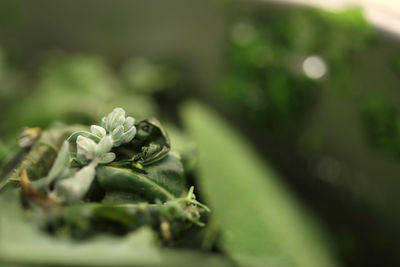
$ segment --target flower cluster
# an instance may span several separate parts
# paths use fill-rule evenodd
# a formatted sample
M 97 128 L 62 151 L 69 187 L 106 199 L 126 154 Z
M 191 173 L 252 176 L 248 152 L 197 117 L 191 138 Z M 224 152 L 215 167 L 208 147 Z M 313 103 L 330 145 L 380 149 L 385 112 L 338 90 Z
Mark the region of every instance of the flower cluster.
M 77 152 L 76 156 L 78 161 L 82 164 L 86 164 L 90 161 L 97 160 L 99 164 L 106 164 L 112 162 L 116 157 L 113 152 L 109 152 L 112 148 L 113 144 L 111 136 L 108 135 L 101 139 L 101 141 L 97 144 L 89 138 L 80 135 L 77 139 Z
M 113 139 L 113 146 L 117 147 L 122 144 L 130 142 L 136 134 L 136 127 L 134 126 L 135 120 L 134 118 L 129 116 L 125 118 L 125 111 L 121 108 L 116 108 L 106 117 L 102 117 L 102 124 L 103 130 L 104 129 L 110 133 Z M 100 130 L 104 136 L 105 131 Z M 97 130 L 102 127 L 96 127 Z
M 129 142 L 136 136 L 136 128 L 134 125 L 135 120 L 131 117 L 125 118 L 125 111 L 120 108 L 116 108 L 106 117 L 102 118 L 102 126 L 92 125 L 89 131 L 79 131 L 72 134 L 63 144 L 47 176 L 40 182 L 35 185 L 35 189 L 42 191 L 47 191 L 52 199 L 61 203 L 75 203 L 81 201 L 89 189 L 95 178 L 96 168 L 99 164 L 106 164 L 112 162 L 116 157 L 115 153 L 111 152 L 112 148 Z M 78 170 L 70 167 L 70 163 L 72 159 L 85 166 Z M 76 142 L 76 155 L 69 152 L 69 142 Z
M 125 111 L 121 108 L 116 108 L 107 116 L 102 118 L 102 126 L 92 125 L 89 132 L 83 132 L 78 136 L 76 141 L 77 147 L 77 151 L 76 158 L 78 162 L 85 165 L 92 161 L 96 161 L 100 164 L 106 164 L 112 162 L 115 158 L 115 153 L 110 152 L 113 147 L 117 147 L 123 144 L 128 143 L 133 139 L 136 134 L 136 127 L 134 126 L 135 120 L 133 117 L 125 117 Z

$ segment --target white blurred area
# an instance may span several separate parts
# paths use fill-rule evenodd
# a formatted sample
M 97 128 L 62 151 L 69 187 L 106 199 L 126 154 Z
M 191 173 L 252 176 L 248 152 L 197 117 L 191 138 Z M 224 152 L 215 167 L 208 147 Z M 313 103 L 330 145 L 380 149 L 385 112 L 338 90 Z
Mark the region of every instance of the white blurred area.
M 281 4 L 285 3 L 290 4 L 309 5 L 335 11 L 350 7 L 361 7 L 364 11 L 365 17 L 376 27 L 384 31 L 400 36 L 400 0 L 264 0 L 262 1 L 276 2 Z
M 316 80 L 321 78 L 325 75 L 327 71 L 327 67 L 325 62 L 324 59 L 317 55 L 313 55 L 308 57 L 303 61 L 302 68 L 305 75 L 311 79 L 312 79 Z

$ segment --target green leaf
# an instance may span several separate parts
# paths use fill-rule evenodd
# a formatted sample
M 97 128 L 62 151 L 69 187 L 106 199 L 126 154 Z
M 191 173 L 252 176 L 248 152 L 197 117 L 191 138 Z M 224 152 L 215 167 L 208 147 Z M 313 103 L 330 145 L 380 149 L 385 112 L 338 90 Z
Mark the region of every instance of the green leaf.
M 49 185 L 52 181 L 58 177 L 62 176 L 62 175 L 66 170 L 69 166 L 71 158 L 70 159 L 69 149 L 69 145 L 67 141 L 64 141 L 64 142 L 61 148 L 58 153 L 57 157 L 54 162 L 53 166 L 51 168 L 47 177 L 47 184 Z
M 158 120 L 154 118 L 143 120 L 136 124 L 137 132 L 135 138 L 129 144 L 115 150 L 116 154 L 119 155 L 118 161 L 122 163 L 131 162 L 139 163 L 141 165 L 149 165 L 154 163 L 166 157 L 170 151 L 171 145 L 169 137 L 167 133 Z
M 83 199 L 90 187 L 95 176 L 95 168 L 98 163 L 92 162 L 90 164 L 84 167 L 77 172 L 72 177 L 61 180 L 56 183 L 54 192 L 58 198 L 64 202 L 73 203 L 78 202 Z
M 218 266 L 232 266 L 232 263 L 221 257 L 215 255 L 166 249 L 160 249 L 155 242 L 156 238 L 153 232 L 148 228 L 142 228 L 123 237 L 99 236 L 79 243 L 59 238 L 55 238 L 41 231 L 35 221 L 24 215 L 19 206 L 17 192 L 0 195 L 0 240 L 0 266 L 9 265 L 14 266 L 18 265 L 51 266 L 205 266 L 209 267 Z
M 184 188 L 184 182 L 183 167 L 178 155 L 174 153 L 170 153 L 167 157 L 155 163 L 144 168 L 143 172 L 139 172 L 131 169 L 107 166 L 101 166 L 97 168 L 96 174 L 100 185 L 108 192 L 123 192 L 135 194 L 153 203 L 157 199 L 164 201 L 170 200 L 181 195 Z
M 336 266 L 334 258 L 319 226 L 307 210 L 264 160 L 263 162 L 249 145 L 235 130 L 208 108 L 198 103 L 190 103 L 184 108 L 182 113 L 185 125 L 198 145 L 199 154 L 200 189 L 205 196 L 223 233 L 222 246 L 232 257 L 244 266 L 265 266 L 267 262 L 285 266 L 317 267 Z
M 19 180 L 20 173 L 23 168 L 27 170 L 28 177 L 31 181 L 35 181 L 44 177 L 47 176 L 56 158 L 58 153 L 58 149 L 60 148 L 64 141 L 71 133 L 80 129 L 80 126 L 64 126 L 60 127 L 57 127 L 43 132 L 40 138 L 32 147 L 29 152 L 22 160 L 19 164 L 13 167 L 15 171 L 5 180 L 0 184 L 0 191 L 9 183 L 14 183 Z
M 77 240 L 85 240 L 99 233 L 105 234 L 105 233 L 121 235 L 137 229 L 143 226 L 150 226 L 156 231 L 160 231 L 160 224 L 166 220 L 171 224 L 173 232 L 172 235 L 179 238 L 193 223 L 199 224 L 200 217 L 204 212 L 200 209 L 194 209 L 190 204 L 184 203 L 179 199 L 175 199 L 165 203 L 151 204 L 142 202 L 136 203 L 119 204 L 111 203 L 83 203 L 64 206 L 60 211 L 49 214 L 43 221 L 44 229 L 54 229 L 54 235 L 63 237 L 69 236 Z
M 192 140 L 186 135 L 181 131 L 175 127 L 171 125 L 166 125 L 167 132 L 171 140 L 171 147 L 181 155 L 182 161 L 184 167 L 185 173 L 189 173 L 194 172 L 196 167 L 198 154 L 197 153 L 197 147 L 194 141 Z

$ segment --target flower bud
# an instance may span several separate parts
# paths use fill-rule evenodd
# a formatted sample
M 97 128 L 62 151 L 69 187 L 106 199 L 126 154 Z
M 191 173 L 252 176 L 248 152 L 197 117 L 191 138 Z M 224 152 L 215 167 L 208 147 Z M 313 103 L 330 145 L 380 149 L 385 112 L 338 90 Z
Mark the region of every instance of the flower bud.
M 125 117 L 125 111 L 121 108 L 115 108 L 110 114 L 102 119 L 102 126 L 111 134 L 113 141 L 115 147 L 119 146 L 122 144 L 129 143 L 133 139 L 136 134 L 136 127 L 134 126 L 135 120 L 133 117 Z
M 103 127 L 96 125 L 92 125 L 90 129 L 91 133 L 92 133 L 100 138 L 102 138 L 106 136 L 106 131 Z

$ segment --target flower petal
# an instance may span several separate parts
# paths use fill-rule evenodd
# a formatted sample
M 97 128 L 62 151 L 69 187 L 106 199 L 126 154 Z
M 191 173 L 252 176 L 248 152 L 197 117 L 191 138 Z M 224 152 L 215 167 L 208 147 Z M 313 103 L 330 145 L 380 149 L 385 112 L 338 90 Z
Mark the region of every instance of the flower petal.
M 111 136 L 108 135 L 105 137 L 97 144 L 96 153 L 97 156 L 100 156 L 105 153 L 109 152 L 112 148 L 113 144 L 113 140 Z
M 106 164 L 112 162 L 116 157 L 115 153 L 111 152 L 103 154 L 99 157 L 99 163 L 102 164 Z
M 110 132 L 111 132 L 117 127 L 121 125 L 125 122 L 125 111 L 121 108 L 116 108 L 107 116 L 106 123 L 106 129 Z
M 124 129 L 122 125 L 121 125 L 114 129 L 114 130 L 111 135 L 114 141 L 117 142 L 120 140 L 124 132 Z
M 92 159 L 96 156 L 97 144 L 92 140 L 86 137 L 80 135 L 80 136 L 77 137 L 76 145 L 77 143 L 77 156 L 78 158 L 83 156 L 88 159 Z
M 106 131 L 103 127 L 96 125 L 92 125 L 90 129 L 91 133 L 92 133 L 97 136 L 101 138 L 102 138 L 106 135 Z
M 128 131 L 124 133 L 120 140 L 121 142 L 121 144 L 129 143 L 134 137 L 136 134 L 136 127 L 132 126 L 134 127 L 131 127 Z
M 124 130 L 125 132 L 127 131 L 134 126 L 135 120 L 134 118 L 129 116 L 130 117 L 127 117 L 123 125 L 124 126 Z

